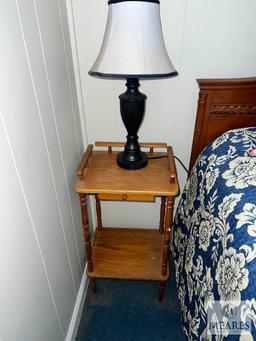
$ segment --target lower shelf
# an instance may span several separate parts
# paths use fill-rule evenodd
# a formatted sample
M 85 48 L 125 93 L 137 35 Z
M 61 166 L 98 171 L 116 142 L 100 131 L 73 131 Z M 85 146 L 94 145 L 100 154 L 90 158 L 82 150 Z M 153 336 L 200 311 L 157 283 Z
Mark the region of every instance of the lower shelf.
M 89 277 L 94 278 L 134 279 L 135 280 L 147 280 L 166 281 L 169 276 L 169 267 L 168 267 L 168 272 L 164 277 L 161 273 L 162 269 L 162 255 L 163 237 L 157 230 L 147 229 L 113 228 L 104 228 L 100 231 L 96 230 L 92 250 L 93 272 L 87 272 Z

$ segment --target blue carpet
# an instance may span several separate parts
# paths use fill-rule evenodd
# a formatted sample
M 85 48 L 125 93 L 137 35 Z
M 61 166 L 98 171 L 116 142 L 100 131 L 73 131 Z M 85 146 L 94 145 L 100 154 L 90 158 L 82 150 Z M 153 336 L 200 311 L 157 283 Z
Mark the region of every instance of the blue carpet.
M 76 341 L 137 341 L 148 341 L 153 340 L 174 341 L 184 340 L 184 336 L 181 326 L 180 310 L 175 283 L 174 275 L 172 270 L 171 278 L 167 283 L 164 297 L 162 303 L 159 303 L 158 296 L 159 282 L 141 281 L 109 280 L 97 280 L 98 297 L 95 299 L 91 292 L 91 288 L 89 288 L 84 307 L 77 336 Z

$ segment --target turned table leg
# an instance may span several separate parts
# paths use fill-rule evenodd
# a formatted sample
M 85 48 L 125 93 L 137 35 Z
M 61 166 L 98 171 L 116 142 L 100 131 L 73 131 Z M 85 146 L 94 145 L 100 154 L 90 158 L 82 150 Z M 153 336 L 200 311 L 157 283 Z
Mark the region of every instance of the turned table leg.
M 96 280 L 97 279 L 93 278 L 91 280 L 91 287 L 94 298 L 95 297 L 97 296 L 97 291 Z
M 102 223 L 101 208 L 100 201 L 97 194 L 95 195 L 96 203 L 96 207 L 97 223 L 97 228 L 100 232 L 102 229 Z
M 165 287 L 166 282 L 165 281 L 161 281 L 160 283 L 159 292 L 159 302 L 163 302 L 162 301 L 164 295 Z
M 88 270 L 90 272 L 94 271 L 93 270 L 92 257 L 92 251 L 90 238 L 90 234 L 88 220 L 87 203 L 86 194 L 80 193 L 79 192 L 81 211 L 82 215 L 83 233 L 84 233 L 85 247 L 87 256 Z
M 163 252 L 162 267 L 162 275 L 166 277 L 167 272 L 168 262 L 170 250 L 170 237 L 171 225 L 172 217 L 173 201 L 172 197 L 168 196 L 167 199 L 166 212 L 165 219 L 164 240 Z M 163 297 L 165 288 L 165 282 L 161 280 L 160 284 L 159 299 L 161 301 Z
M 166 216 L 165 221 L 164 241 L 163 251 L 162 270 L 162 274 L 164 277 L 167 273 L 167 268 L 169 256 L 170 248 L 170 234 L 171 228 L 172 214 L 173 202 L 172 197 L 168 197 L 167 200 Z
M 166 198 L 167 197 L 163 196 L 161 198 L 160 218 L 159 229 L 159 233 L 162 234 L 163 234 L 164 230 L 164 226 L 165 212 L 165 208 Z

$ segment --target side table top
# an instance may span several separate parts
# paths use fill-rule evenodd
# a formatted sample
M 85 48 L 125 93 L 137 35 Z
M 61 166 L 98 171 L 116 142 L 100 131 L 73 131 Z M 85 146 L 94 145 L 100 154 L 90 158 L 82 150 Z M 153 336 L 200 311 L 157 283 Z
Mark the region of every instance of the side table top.
M 92 145 L 88 146 L 77 172 L 79 179 L 76 184 L 75 190 L 79 193 L 97 194 L 99 193 L 120 194 L 124 193 L 131 194 L 148 194 L 158 196 L 177 196 L 179 193 L 179 186 L 171 147 L 166 147 L 167 152 L 154 152 L 151 146 L 156 144 L 143 144 L 151 148 L 149 155 L 150 158 L 162 156 L 164 158 L 149 159 L 148 164 L 145 168 L 137 170 L 126 170 L 119 167 L 116 162 L 116 157 L 118 152 L 113 152 L 111 146 L 119 145 L 116 143 L 105 143 L 104 146 L 108 146 L 108 150 L 94 151 Z M 103 145 L 103 142 L 95 145 Z

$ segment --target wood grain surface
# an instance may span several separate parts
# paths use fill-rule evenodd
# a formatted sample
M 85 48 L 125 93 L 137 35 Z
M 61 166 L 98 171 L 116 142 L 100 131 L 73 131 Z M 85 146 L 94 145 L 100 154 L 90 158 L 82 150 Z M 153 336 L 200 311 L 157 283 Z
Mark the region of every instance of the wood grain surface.
M 139 170 L 134 170 L 128 171 L 119 167 L 116 163 L 116 158 L 117 152 L 113 152 L 109 153 L 105 151 L 93 151 L 92 156 L 88 162 L 88 167 L 85 168 L 83 172 L 84 179 L 81 180 L 81 174 L 76 184 L 76 191 L 80 193 L 96 194 L 103 193 L 127 195 L 132 194 L 163 196 L 177 196 L 179 193 L 179 187 L 177 178 L 174 178 L 175 170 L 175 165 L 172 156 L 149 160 L 147 167 Z M 151 153 L 150 157 L 163 156 L 168 155 L 166 153 Z M 170 156 L 171 151 L 170 148 L 168 151 Z M 173 183 L 170 182 L 172 179 Z
M 161 273 L 162 268 L 163 242 L 163 235 L 160 234 L 158 230 L 146 229 L 114 228 L 108 228 L 104 227 L 101 231 L 96 231 L 92 250 L 93 272 L 88 271 L 88 276 L 92 278 L 109 278 L 164 281 L 168 279 L 169 275 L 169 271 L 163 276 Z

